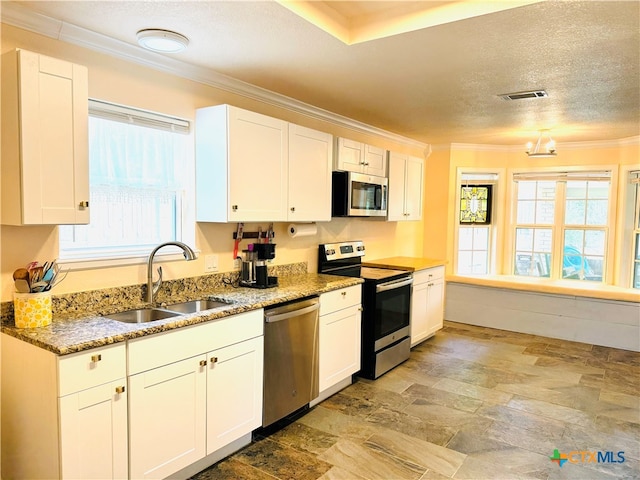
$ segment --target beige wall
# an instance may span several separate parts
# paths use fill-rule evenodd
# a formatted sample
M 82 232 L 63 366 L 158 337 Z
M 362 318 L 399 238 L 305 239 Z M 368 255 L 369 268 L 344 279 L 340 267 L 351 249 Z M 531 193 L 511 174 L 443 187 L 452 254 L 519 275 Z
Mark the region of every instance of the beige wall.
M 2 25 L 1 53 L 18 47 L 87 66 L 89 71 L 89 93 L 91 97 L 194 120 L 196 108 L 212 105 L 227 103 L 337 135 L 351 138 L 389 149 L 418 156 L 424 155 L 422 149 L 395 143 L 381 137 L 367 135 L 323 121 L 198 83 L 160 72 L 10 26 Z M 423 222 L 386 222 L 373 219 L 335 219 L 330 222 L 320 223 L 317 236 L 292 239 L 286 234 L 286 224 L 275 224 L 277 249 L 274 264 L 308 261 L 310 271 L 315 271 L 317 263 L 317 244 L 337 240 L 360 239 L 367 243 L 368 258 L 373 259 L 391 255 L 421 255 L 423 250 Z M 58 227 L 20 227 L 2 226 L 0 232 L 0 301 L 11 301 L 13 289 L 12 271 L 33 260 L 45 261 L 58 257 Z M 196 245 L 202 252 L 197 262 L 170 262 L 163 265 L 165 279 L 204 275 L 204 255 L 214 253 L 219 255 L 219 272 L 233 270 L 232 250 L 235 225 L 198 223 L 196 227 Z M 127 266 L 70 272 L 66 280 L 54 289 L 57 294 L 141 283 L 146 282 L 146 265 Z M 252 225 L 247 225 L 246 230 L 255 230 Z

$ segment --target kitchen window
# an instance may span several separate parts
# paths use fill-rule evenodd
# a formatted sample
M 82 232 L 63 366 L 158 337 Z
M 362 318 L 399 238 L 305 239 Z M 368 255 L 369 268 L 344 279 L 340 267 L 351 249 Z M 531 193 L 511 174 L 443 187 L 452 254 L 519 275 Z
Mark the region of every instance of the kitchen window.
M 513 178 L 515 182 L 512 273 L 521 276 L 603 282 L 606 276 L 611 218 L 611 173 L 607 171 L 595 172 L 560 172 L 516 173 Z
M 71 265 L 80 262 L 110 260 L 109 266 L 115 263 L 136 263 L 160 243 L 176 240 L 194 244 L 193 153 L 189 122 L 184 120 L 91 99 L 89 109 L 90 224 L 60 227 L 60 260 Z
M 475 171 L 463 171 L 458 174 L 456 237 L 456 273 L 462 275 L 487 275 L 495 270 L 494 263 L 495 227 L 490 222 L 495 209 L 491 194 L 493 188 L 497 186 L 498 174 L 493 172 Z
M 634 201 L 635 206 L 633 220 L 633 231 L 632 236 L 633 252 L 632 279 L 631 286 L 636 289 L 640 289 L 640 171 L 630 172 L 630 181 L 633 187 Z

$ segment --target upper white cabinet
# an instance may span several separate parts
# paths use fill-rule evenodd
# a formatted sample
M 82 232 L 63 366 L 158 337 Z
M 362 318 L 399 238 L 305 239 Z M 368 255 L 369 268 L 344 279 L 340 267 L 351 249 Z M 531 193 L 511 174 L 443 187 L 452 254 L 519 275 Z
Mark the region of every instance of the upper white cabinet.
M 338 137 L 336 139 L 335 152 L 336 150 L 334 166 L 336 170 L 350 171 L 383 177 L 386 177 L 386 150 L 359 142 L 344 138 Z
M 422 219 L 423 191 L 424 160 L 419 158 L 393 152 L 389 152 L 389 186 L 388 209 L 387 219 L 391 221 L 418 220 Z
M 317 221 L 331 221 L 331 169 L 333 154 L 333 136 L 326 133 L 289 123 L 289 151 L 288 206 L 287 220 L 292 221 L 304 222 Z
M 196 220 L 212 222 L 260 221 L 287 221 L 288 123 L 281 120 L 227 105 L 220 105 L 198 109 L 196 115 L 196 187 L 197 191 Z
M 331 135 L 296 125 L 274 118 L 228 105 L 221 105 L 198 109 L 196 115 L 196 180 L 197 196 L 196 221 L 219 222 L 262 221 L 329 221 L 331 205 L 331 168 L 333 151 Z
M 14 50 L 2 56 L 2 152 L 1 163 L 2 183 L 2 225 L 89 224 L 88 122 L 88 73 L 85 67 L 24 50 Z

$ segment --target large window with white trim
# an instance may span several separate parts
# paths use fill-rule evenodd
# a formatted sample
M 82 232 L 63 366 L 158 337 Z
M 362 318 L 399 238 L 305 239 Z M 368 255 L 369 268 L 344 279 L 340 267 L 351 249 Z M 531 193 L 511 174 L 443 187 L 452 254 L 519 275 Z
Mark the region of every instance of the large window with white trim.
M 515 186 L 513 239 L 513 275 L 602 282 L 605 278 L 610 226 L 611 175 L 609 171 L 596 172 L 566 172 L 514 173 Z
M 93 100 L 90 102 L 89 117 L 90 223 L 86 225 L 60 227 L 60 258 L 67 261 L 132 258 L 146 255 L 155 246 L 165 241 L 181 240 L 193 244 L 194 231 L 193 208 L 193 151 L 188 121 L 159 114 Z
M 632 279 L 631 286 L 636 289 L 640 289 L 640 171 L 635 171 L 630 173 L 630 179 L 635 195 L 635 204 L 633 222 L 633 231 L 632 235 L 633 251 Z

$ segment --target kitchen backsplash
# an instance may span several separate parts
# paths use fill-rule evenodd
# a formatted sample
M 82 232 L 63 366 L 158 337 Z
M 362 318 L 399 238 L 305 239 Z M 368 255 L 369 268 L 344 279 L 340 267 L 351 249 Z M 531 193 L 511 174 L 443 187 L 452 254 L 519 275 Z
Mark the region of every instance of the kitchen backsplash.
M 52 295 L 52 305 L 54 320 L 56 316 L 63 316 L 67 318 L 77 318 L 94 314 L 103 314 L 112 313 L 130 308 L 136 308 L 145 304 L 146 283 L 128 286 L 57 295 Z M 156 296 L 157 302 L 178 301 L 196 299 L 200 290 L 209 290 L 227 285 L 232 288 L 238 284 L 239 272 L 227 272 L 195 277 L 164 281 Z M 268 276 L 282 276 L 302 274 L 307 273 L 308 266 L 306 262 L 268 266 Z M 0 313 L 3 323 L 12 323 L 14 318 L 13 301 L 0 303 Z

